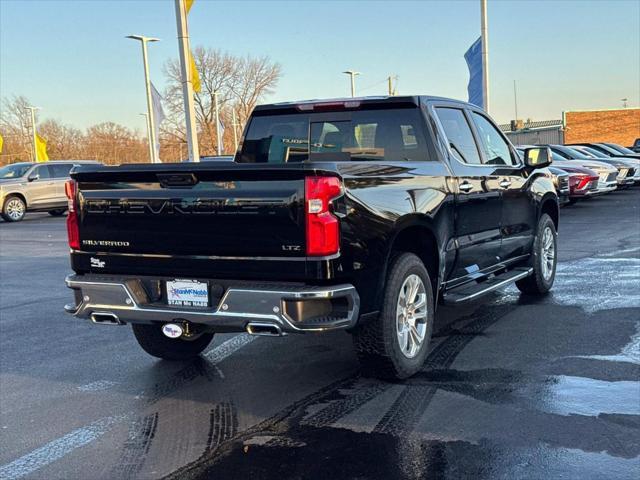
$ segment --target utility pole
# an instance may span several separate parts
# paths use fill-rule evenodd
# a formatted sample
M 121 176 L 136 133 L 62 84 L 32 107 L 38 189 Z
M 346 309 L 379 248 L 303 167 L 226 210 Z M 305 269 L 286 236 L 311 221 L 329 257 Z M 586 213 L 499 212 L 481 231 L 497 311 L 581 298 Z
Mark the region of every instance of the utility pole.
M 359 72 L 354 71 L 350 70 L 347 70 L 342 73 L 350 75 L 351 89 L 351 97 L 355 97 L 355 77 L 362 74 Z
M 142 113 L 138 114 L 145 117 L 145 123 L 146 125 L 148 142 L 151 142 L 152 140 L 151 136 L 152 137 L 148 113 Z M 151 159 L 152 163 L 154 162 Z
M 389 76 L 388 79 L 388 95 L 390 96 L 394 96 L 398 93 L 396 88 L 393 84 L 393 80 L 396 80 L 397 83 L 398 76 L 396 75 L 394 76 Z
M 38 162 L 37 147 L 37 138 L 35 118 L 35 111 L 40 109 L 39 107 L 29 106 L 24 108 L 30 110 L 31 122 L 32 131 L 33 157 L 35 162 Z
M 516 80 L 513 81 L 514 91 L 514 97 L 515 115 L 515 119 L 517 122 L 518 118 L 518 110 L 517 97 L 517 93 Z
M 189 59 L 190 51 L 186 12 L 185 4 L 184 0 L 175 0 L 176 15 L 179 47 L 179 52 L 185 113 L 187 140 L 190 162 L 200 162 L 195 116 L 192 81 L 190 74 L 189 67 L 190 63 Z
M 490 113 L 489 82 L 489 72 L 488 49 L 488 31 L 487 8 L 487 0 L 481 0 L 481 37 L 482 51 L 481 49 L 483 79 L 482 83 L 483 87 L 483 104 L 484 110 L 488 113 Z
M 234 146 L 235 150 L 234 153 L 237 152 L 238 148 L 237 128 L 238 124 L 236 123 L 236 119 L 235 108 L 232 108 L 232 124 L 233 130 Z
M 154 123 L 153 106 L 151 94 L 151 88 L 149 74 L 147 50 L 147 42 L 156 42 L 160 39 L 139 35 L 130 35 L 125 38 L 128 38 L 141 41 L 145 81 L 145 85 L 147 101 L 147 115 L 148 129 L 149 149 L 150 163 L 158 163 L 158 156 L 156 150 L 155 128 Z
M 213 92 L 214 100 L 215 119 L 216 123 L 217 148 L 217 155 L 222 155 L 223 142 L 222 141 L 220 127 L 219 109 L 218 102 L 218 92 L 217 90 Z

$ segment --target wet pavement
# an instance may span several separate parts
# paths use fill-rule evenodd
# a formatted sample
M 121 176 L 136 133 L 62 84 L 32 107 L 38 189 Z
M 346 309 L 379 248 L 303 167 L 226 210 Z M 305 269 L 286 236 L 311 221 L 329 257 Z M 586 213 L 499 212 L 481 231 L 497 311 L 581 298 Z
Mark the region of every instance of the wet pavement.
M 640 478 L 640 188 L 587 201 L 562 210 L 559 244 L 560 262 L 553 293 L 541 299 L 523 296 L 513 287 L 463 307 L 439 307 L 430 355 L 421 373 L 404 383 L 387 383 L 360 377 L 348 334 L 340 332 L 317 336 L 291 336 L 275 339 L 220 334 L 200 360 L 169 363 L 152 359 L 139 349 L 128 327 L 102 328 L 73 320 L 60 311 L 69 296 L 62 280 L 68 268 L 63 220 L 33 214 L 20 224 L 0 224 L 2 290 L 0 296 L 0 478 L 76 479 L 157 478 L 184 479 L 233 478 L 271 479 L 294 478 Z

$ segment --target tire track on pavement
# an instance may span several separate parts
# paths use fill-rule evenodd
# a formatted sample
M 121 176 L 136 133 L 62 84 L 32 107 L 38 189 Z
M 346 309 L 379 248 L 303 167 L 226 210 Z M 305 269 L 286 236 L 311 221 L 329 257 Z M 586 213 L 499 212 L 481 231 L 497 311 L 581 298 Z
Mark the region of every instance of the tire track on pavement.
M 51 441 L 44 445 L 6 464 L 0 466 L 0 480 L 16 480 L 32 473 L 60 459 L 78 449 L 96 440 L 112 429 L 115 425 L 135 416 L 135 412 L 131 411 L 125 413 L 100 419 Z M 199 376 L 216 376 L 216 365 L 245 346 L 253 342 L 257 338 L 244 333 L 235 336 L 202 355 L 208 362 L 201 358 L 193 361 L 188 365 L 174 374 L 168 379 L 157 384 L 149 396 L 142 395 L 145 405 L 149 406 Z M 154 435 L 157 427 L 157 415 L 152 423 Z M 153 437 L 149 434 L 148 439 L 147 452 Z M 135 427 L 133 432 L 128 437 L 136 436 Z M 126 446 L 124 456 L 128 455 Z

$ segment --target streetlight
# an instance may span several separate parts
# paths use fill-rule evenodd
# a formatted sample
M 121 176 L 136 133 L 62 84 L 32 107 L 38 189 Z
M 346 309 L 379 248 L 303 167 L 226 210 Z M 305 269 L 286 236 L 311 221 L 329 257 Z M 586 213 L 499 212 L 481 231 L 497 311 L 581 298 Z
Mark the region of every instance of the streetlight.
M 349 70 L 342 72 L 342 73 L 350 75 L 351 89 L 351 97 L 355 97 L 355 76 L 361 75 L 361 73 L 356 71 Z
M 220 123 L 219 111 L 218 100 L 218 96 L 219 92 L 215 89 L 213 93 L 214 99 L 215 118 L 216 124 L 217 146 L 217 155 L 222 155 L 223 144 L 221 136 Z
M 31 118 L 32 134 L 33 149 L 34 161 L 38 163 L 37 146 L 37 139 L 36 141 L 37 136 L 35 124 L 35 111 L 40 109 L 40 107 L 28 106 L 24 108 L 30 111 Z
M 151 140 L 151 132 L 149 122 L 149 117 L 148 113 L 140 113 L 138 114 L 145 117 L 145 121 L 147 132 L 148 141 L 150 142 Z
M 160 39 L 138 35 L 130 35 L 125 38 L 137 40 L 141 42 L 143 57 L 146 93 L 147 97 L 148 132 L 149 140 L 149 150 L 150 160 L 153 164 L 157 162 L 157 157 L 155 137 L 155 131 L 153 109 L 152 101 L 147 54 L 147 42 L 156 42 Z

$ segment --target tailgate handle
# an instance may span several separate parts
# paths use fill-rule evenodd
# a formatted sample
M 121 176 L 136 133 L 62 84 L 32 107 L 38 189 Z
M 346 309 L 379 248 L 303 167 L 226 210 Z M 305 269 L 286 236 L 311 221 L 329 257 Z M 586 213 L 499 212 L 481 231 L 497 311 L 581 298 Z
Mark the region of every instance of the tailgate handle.
M 191 187 L 197 184 L 198 181 L 194 174 L 190 173 L 191 174 L 156 174 L 161 186 L 166 188 L 171 187 Z

